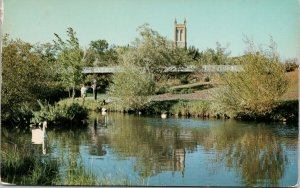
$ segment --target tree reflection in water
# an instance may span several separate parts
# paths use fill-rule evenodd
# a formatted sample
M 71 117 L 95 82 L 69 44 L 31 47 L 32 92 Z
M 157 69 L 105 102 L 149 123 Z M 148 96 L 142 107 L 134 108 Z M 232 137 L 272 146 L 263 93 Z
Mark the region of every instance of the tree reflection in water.
M 197 142 L 192 140 L 192 131 L 181 129 L 177 127 L 172 128 L 167 126 L 156 127 L 144 125 L 141 118 L 128 118 L 124 117 L 118 121 L 112 129 L 113 131 L 111 135 L 111 147 L 115 149 L 119 153 L 120 157 L 137 157 L 137 162 L 134 169 L 143 177 L 153 176 L 163 171 L 173 171 L 171 172 L 180 171 L 184 176 L 185 156 L 186 150 L 195 150 L 197 146 Z
M 137 157 L 138 161 L 136 169 L 144 177 L 151 176 L 164 171 L 180 171 L 184 176 L 185 160 L 186 152 L 193 152 L 197 149 L 197 145 L 203 146 L 206 150 L 215 151 L 215 156 L 214 160 L 210 160 L 211 164 L 223 163 L 227 166 L 228 170 L 235 169 L 241 177 L 242 184 L 247 185 L 269 185 L 276 186 L 284 174 L 287 158 L 284 152 L 283 145 L 288 144 L 277 138 L 272 128 L 264 125 L 254 125 L 256 124 L 242 125 L 234 121 L 228 121 L 220 126 L 213 126 L 201 128 L 190 128 L 182 126 L 150 126 L 145 125 L 136 118 L 128 119 L 126 121 L 116 122 L 117 126 L 113 127 L 113 133 L 111 136 L 111 145 L 121 156 L 128 157 L 130 156 Z
M 287 139 L 280 137 L 276 134 L 276 127 L 272 127 L 264 125 L 250 124 L 232 121 L 224 121 L 224 125 L 196 126 L 183 125 L 179 123 L 171 126 L 166 123 L 162 123 L 157 126 L 147 122 L 147 118 L 120 114 L 110 114 L 107 126 L 103 126 L 104 117 L 100 115 L 94 115 L 91 120 L 89 127 L 86 131 L 81 131 L 71 134 L 61 133 L 59 143 L 65 147 L 71 147 L 74 152 L 79 152 L 79 146 L 86 142 L 89 154 L 96 156 L 103 156 L 107 154 L 107 146 L 117 154 L 119 159 L 131 158 L 135 158 L 134 170 L 142 177 L 148 177 L 156 175 L 162 172 L 180 173 L 184 176 L 186 165 L 186 155 L 195 152 L 200 148 L 214 154 L 213 158 L 206 157 L 204 162 L 210 170 L 214 168 L 216 173 L 219 164 L 224 164 L 228 171 L 233 170 L 237 172 L 241 179 L 241 184 L 250 186 L 261 185 L 267 185 L 276 186 L 285 173 L 285 168 L 288 161 L 285 152 L 287 148 L 297 147 L 298 142 L 297 135 Z M 203 151 L 201 155 L 206 155 Z
M 266 185 L 264 184 L 275 186 L 278 184 L 278 180 L 283 177 L 287 160 L 287 158 L 284 152 L 282 144 L 276 136 L 270 129 L 270 127 L 264 126 L 250 127 L 244 126 L 242 127 L 233 123 L 227 123 L 223 126 L 213 127 L 210 129 L 210 133 L 205 140 L 205 146 L 209 146 L 211 147 L 206 149 L 212 149 L 216 150 L 216 158 L 211 162 L 220 163 L 225 163 L 228 168 L 234 168 L 240 175 L 244 185 Z

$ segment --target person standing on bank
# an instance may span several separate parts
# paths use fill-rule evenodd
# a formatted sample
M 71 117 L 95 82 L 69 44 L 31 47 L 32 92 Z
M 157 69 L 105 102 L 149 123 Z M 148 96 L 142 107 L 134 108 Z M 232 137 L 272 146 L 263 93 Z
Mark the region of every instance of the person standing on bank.
M 94 99 L 97 100 L 97 82 L 95 78 L 92 85 Z
M 83 102 L 87 94 L 87 87 L 86 89 L 85 84 L 83 84 L 81 88 L 81 97 L 83 100 Z

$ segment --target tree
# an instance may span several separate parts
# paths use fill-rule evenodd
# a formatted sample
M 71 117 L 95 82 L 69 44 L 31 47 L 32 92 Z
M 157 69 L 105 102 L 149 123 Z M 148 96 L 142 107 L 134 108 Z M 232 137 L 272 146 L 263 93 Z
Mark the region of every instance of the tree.
M 145 106 L 149 101 L 149 95 L 153 94 L 155 89 L 155 85 L 153 75 L 145 70 L 145 68 L 134 65 L 129 62 L 125 62 L 122 67 L 122 71 L 114 74 L 112 78 L 112 84 L 109 89 L 109 95 L 121 99 L 118 102 L 120 110 L 138 110 Z
M 228 64 L 228 57 L 230 54 L 231 53 L 226 51 L 227 48 L 221 46 L 221 44 L 217 42 L 216 45 L 216 49 L 209 48 L 205 51 L 201 52 L 199 56 L 198 61 L 201 65 L 221 65 Z
M 90 66 L 110 66 L 118 64 L 118 60 L 117 53 L 115 49 L 115 46 L 109 46 L 108 42 L 105 40 L 98 39 L 100 40 L 91 41 L 89 45 L 89 48 L 86 50 L 85 63 Z
M 181 67 L 185 62 L 181 59 L 180 52 L 181 52 L 179 48 L 175 48 L 173 42 L 169 41 L 164 37 L 163 37 L 157 32 L 152 29 L 146 24 L 138 28 L 138 31 L 140 31 L 140 37 L 136 39 L 133 43 L 133 45 L 125 50 L 119 50 L 119 63 L 126 61 L 126 58 L 130 56 L 133 60 L 132 62 L 140 67 L 142 67 L 148 72 L 154 74 L 156 82 L 157 80 L 158 82 L 167 67 L 174 66 L 178 68 Z M 175 58 L 179 56 L 180 58 Z
M 14 109 L 20 109 L 20 106 L 25 103 L 31 106 L 35 105 L 37 99 L 45 99 L 48 95 L 49 88 L 52 83 L 53 74 L 49 70 L 52 65 L 48 63 L 45 59 L 41 58 L 41 54 L 35 50 L 36 46 L 26 42 L 19 40 L 12 40 L 5 36 L 3 40 L 2 67 L 2 81 L 1 100 L 2 120 L 6 120 L 9 116 L 15 114 Z
M 64 85 L 68 88 L 69 92 L 69 97 L 70 95 L 70 89 L 72 89 L 72 98 L 76 97 L 75 96 L 75 87 L 82 81 L 84 76 L 82 72 L 84 65 L 84 54 L 81 48 L 80 49 L 78 38 L 76 37 L 76 33 L 72 28 L 68 28 L 67 31 L 67 35 L 69 38 L 66 42 L 61 39 L 58 34 L 54 34 L 56 38 L 56 40 L 54 40 L 55 45 L 59 52 L 57 60 L 60 73 L 60 78 Z
M 218 108 L 223 110 L 226 113 L 235 116 L 254 118 L 261 117 L 266 117 L 276 105 L 279 98 L 283 95 L 287 88 L 288 82 L 285 77 L 285 73 L 284 66 L 280 63 L 278 54 L 276 52 L 273 44 L 271 44 L 269 50 L 252 51 L 248 51 L 245 55 L 238 59 L 239 63 L 243 66 L 244 71 L 238 72 L 229 72 L 222 75 L 222 79 L 226 85 L 221 89 L 217 93 L 215 97 Z M 252 50 L 256 48 L 248 48 Z
M 139 28 L 140 33 L 140 37 L 135 39 L 131 46 L 123 47 L 117 49 L 119 59 L 118 60 L 119 64 L 123 71 L 113 75 L 112 83 L 109 89 L 110 95 L 120 98 L 122 106 L 125 110 L 140 109 L 148 103 L 148 96 L 154 93 L 157 81 L 160 81 L 164 74 L 166 69 L 171 67 L 179 69 L 187 63 L 189 59 L 186 49 L 176 48 L 172 42 L 163 37 L 157 32 L 153 30 L 146 24 Z

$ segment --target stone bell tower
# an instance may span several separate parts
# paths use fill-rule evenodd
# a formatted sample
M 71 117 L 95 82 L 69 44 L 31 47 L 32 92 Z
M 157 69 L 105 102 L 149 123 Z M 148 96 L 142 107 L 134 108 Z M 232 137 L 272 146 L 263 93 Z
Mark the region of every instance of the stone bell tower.
M 186 23 L 186 19 L 184 19 L 184 23 L 182 24 L 177 24 L 177 21 L 175 17 L 174 26 L 174 40 L 175 46 L 183 48 L 186 48 L 187 46 L 187 34 Z

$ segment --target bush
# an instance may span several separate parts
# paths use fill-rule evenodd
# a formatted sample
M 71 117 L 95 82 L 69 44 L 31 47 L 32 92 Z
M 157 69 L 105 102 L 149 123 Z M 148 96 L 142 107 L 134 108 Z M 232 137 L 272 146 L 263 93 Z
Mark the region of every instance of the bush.
M 30 124 L 30 120 L 33 116 L 33 113 L 31 109 L 28 104 L 23 103 L 18 106 L 14 106 L 9 110 L 11 111 L 2 112 L 2 119 L 1 119 L 3 127 L 4 126 L 11 126 L 11 125 L 19 127 L 28 128 L 29 124 Z
M 239 72 L 228 72 L 223 75 L 222 79 L 226 85 L 224 87 L 220 87 L 215 96 L 215 101 L 219 109 L 225 113 L 233 116 L 240 117 L 255 118 L 267 116 L 277 104 L 278 101 L 285 92 L 287 88 L 288 84 L 285 74 L 284 68 L 279 61 L 279 57 L 277 57 L 275 52 L 271 51 L 273 53 L 255 52 L 250 52 L 240 58 L 239 60 L 244 70 Z
M 168 112 L 171 108 L 171 107 L 177 103 L 179 102 L 176 100 L 170 100 L 168 101 L 153 101 L 149 103 L 149 105 L 145 108 L 143 110 L 148 112 L 149 113 L 155 114 L 159 114 L 163 112 Z
M 199 116 L 197 115 L 205 116 L 209 116 L 207 115 L 211 114 L 212 110 L 210 102 L 206 101 L 179 101 L 178 103 L 173 106 L 172 106 L 170 110 L 172 114 L 179 114 L 184 116 L 188 115 Z
M 158 88 L 157 89 L 155 92 L 155 94 L 159 95 L 160 94 L 164 94 L 169 92 L 169 91 L 168 87 L 164 86 L 162 86 Z
M 88 112 L 86 108 L 82 106 L 77 103 L 72 103 L 68 105 L 64 104 L 65 105 L 60 105 L 56 104 L 51 106 L 48 102 L 44 104 L 39 101 L 40 109 L 41 107 L 40 111 L 34 112 L 31 121 L 33 124 L 37 124 L 44 121 L 48 121 L 48 123 L 53 125 L 69 123 L 82 123 L 80 122 L 88 117 Z
M 145 107 L 149 101 L 148 96 L 154 94 L 155 88 L 155 84 L 153 75 L 145 71 L 143 67 L 140 67 L 136 65 L 128 64 L 128 62 L 124 62 L 123 67 L 124 71 L 113 74 L 113 84 L 111 84 L 109 90 L 109 96 L 114 97 L 121 99 L 118 102 L 119 107 L 117 108 L 127 111 L 132 110 L 136 110 L 141 109 Z

